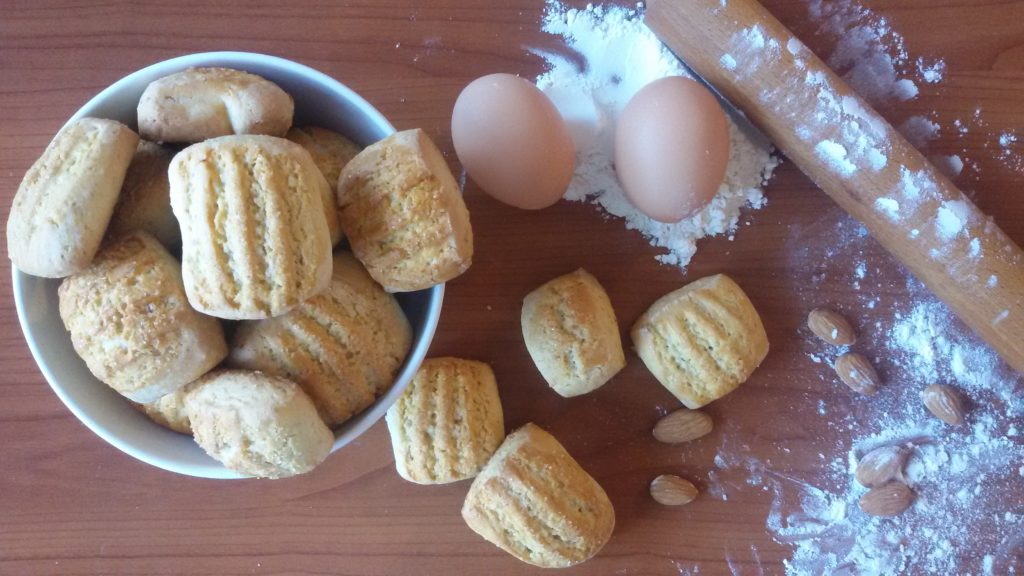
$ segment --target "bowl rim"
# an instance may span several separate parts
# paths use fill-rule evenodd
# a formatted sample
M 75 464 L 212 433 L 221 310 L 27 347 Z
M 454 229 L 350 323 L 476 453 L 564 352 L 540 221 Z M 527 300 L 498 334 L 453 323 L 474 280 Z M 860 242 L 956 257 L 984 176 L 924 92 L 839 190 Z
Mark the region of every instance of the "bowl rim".
M 63 126 L 82 117 L 140 78 L 156 74 L 162 76 L 195 66 L 221 65 L 245 70 L 246 65 L 276 67 L 284 72 L 305 76 L 331 90 L 357 106 L 369 119 L 386 133 L 395 133 L 395 128 L 380 112 L 361 96 L 341 82 L 314 68 L 280 57 L 258 53 L 235 51 L 214 51 L 188 54 L 157 62 L 124 76 L 92 97 L 75 112 Z M 30 295 L 28 285 L 34 278 L 12 265 L 12 286 L 19 324 L 34 361 L 52 390 L 77 419 L 99 437 L 122 452 L 136 459 L 164 470 L 188 476 L 215 479 L 241 479 L 249 477 L 219 465 L 200 468 L 137 447 L 123 439 L 81 407 L 68 395 L 63 384 L 56 377 L 42 354 L 42 343 L 30 324 L 25 300 Z M 355 417 L 359 420 L 339 434 L 333 430 L 335 437 L 331 449 L 332 454 L 360 436 L 380 420 L 408 385 L 426 356 L 437 329 L 445 291 L 445 282 L 430 287 L 423 328 L 406 357 L 395 380 L 385 394 L 377 398 L 374 404 Z

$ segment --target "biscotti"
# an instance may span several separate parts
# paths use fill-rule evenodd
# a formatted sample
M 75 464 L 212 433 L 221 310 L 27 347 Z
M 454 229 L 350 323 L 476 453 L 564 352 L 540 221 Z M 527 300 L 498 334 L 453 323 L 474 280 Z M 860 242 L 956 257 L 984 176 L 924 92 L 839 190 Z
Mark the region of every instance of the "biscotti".
M 544 378 L 555 391 L 565 397 L 581 395 L 596 389 L 603 385 L 625 366 L 625 358 L 614 312 L 606 292 L 596 279 L 582 268 L 550 281 L 534 290 L 524 299 L 521 317 L 521 327 L 528 352 Z
M 270 319 L 242 322 L 233 337 L 228 363 L 235 367 L 259 370 L 294 380 L 310 396 L 325 423 L 333 429 L 373 403 L 377 397 L 390 387 L 411 346 L 412 336 L 411 327 L 397 301 L 372 280 L 358 261 L 349 253 L 339 251 L 334 259 L 333 276 L 327 290 L 284 315 Z
M 256 372 L 237 370 L 212 372 L 191 385 L 185 399 L 186 410 L 196 442 L 212 457 L 231 470 L 261 478 L 281 478 L 308 472 L 321 463 L 330 452 L 334 437 L 317 415 L 316 408 L 298 385 L 288 380 Z
M 190 389 L 187 385 L 154 401 L 146 404 L 133 403 L 133 405 L 149 417 L 154 422 L 173 431 L 187 435 L 192 435 L 191 427 L 184 403 L 185 396 Z
M 25 175 L 14 198 L 7 226 L 8 253 L 15 267 L 26 273 L 42 277 L 61 278 L 85 269 L 91 262 L 100 246 L 139 137 L 129 128 L 115 121 L 93 118 L 82 118 L 71 122 L 61 130 Z
M 121 191 L 107 230 L 107 237 L 117 237 L 136 230 L 148 232 L 168 248 L 177 247 L 180 243 L 180 229 L 171 208 L 169 194 L 168 169 L 173 155 L 172 151 L 157 144 L 142 140 L 138 145 L 127 171 Z
M 462 515 L 469 527 L 486 539 L 523 561 L 541 567 L 551 568 L 572 566 L 593 557 L 610 539 L 615 523 L 614 509 L 604 490 L 590 475 L 586 473 L 555 438 L 534 424 L 527 424 L 508 436 L 495 454 L 473 482 L 462 508 Z
M 171 204 L 182 230 L 182 262 L 185 287 L 191 306 L 209 315 L 229 319 L 257 319 L 280 315 L 325 289 L 331 277 L 331 243 L 321 201 L 322 187 L 327 185 L 307 151 L 289 140 L 267 136 L 226 136 L 190 146 L 176 155 L 169 168 Z
M 634 324 L 631 335 L 637 353 L 654 376 L 687 407 L 695 409 L 727 394 L 745 382 L 766 356 L 769 348 L 767 336 L 759 315 L 742 289 L 730 278 L 721 274 L 700 279 L 664 296 L 653 304 Z
M 386 420 L 392 444 L 397 471 L 404 479 L 421 484 L 444 484 L 473 477 L 482 469 L 504 438 L 504 421 L 495 378 L 490 366 L 482 362 L 453 358 L 432 358 L 424 361 L 409 386 L 387 412 Z
M 137 108 L 138 125 L 141 137 L 156 142 L 181 143 L 194 143 L 220 136 L 239 134 L 258 134 L 284 137 L 291 125 L 294 113 L 294 103 L 291 96 L 274 83 L 257 75 L 235 69 L 210 67 L 188 69 L 159 79 L 149 84 L 142 95 Z
M 96 377 L 133 401 L 144 403 L 151 402 L 182 387 L 211 369 L 227 355 L 227 348 L 220 324 L 214 319 L 196 312 L 189 305 L 184 292 L 179 264 L 160 243 L 144 232 L 136 232 L 104 247 L 89 268 L 64 280 L 58 290 L 60 314 L 76 351 Z
M 360 151 L 360 147 L 340 134 L 324 128 L 311 126 L 302 128 L 291 127 L 286 137 L 306 149 L 325 178 L 329 186 L 324 195 L 324 205 L 333 244 L 337 244 L 343 236 L 338 218 L 336 197 L 338 178 L 343 167 Z
M 464 272 L 471 264 L 473 244 L 469 215 L 457 185 L 441 153 L 421 129 L 396 133 L 366 148 L 348 163 L 342 171 L 338 186 L 338 203 L 341 225 L 356 257 L 364 263 L 372 277 L 389 292 L 417 291 L 450 280 Z

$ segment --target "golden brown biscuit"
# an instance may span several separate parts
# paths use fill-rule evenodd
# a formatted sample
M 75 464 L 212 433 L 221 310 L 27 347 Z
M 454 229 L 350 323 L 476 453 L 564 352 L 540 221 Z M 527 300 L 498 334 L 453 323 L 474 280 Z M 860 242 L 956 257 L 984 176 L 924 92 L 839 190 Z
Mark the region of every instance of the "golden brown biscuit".
M 315 163 L 329 184 L 329 190 L 324 193 L 324 205 L 333 244 L 337 244 L 343 236 L 338 220 L 336 195 L 338 178 L 343 167 L 358 154 L 361 148 L 340 134 L 324 128 L 311 126 L 302 128 L 291 127 L 286 137 L 290 140 L 304 147 L 311 155 Z
M 330 184 L 332 192 L 336 192 L 338 180 L 343 169 L 361 150 L 359 146 L 341 134 L 325 128 L 314 126 L 301 127 L 294 127 L 289 130 L 286 137 L 307 149 L 320 170 Z
M 521 322 L 524 339 L 531 357 L 544 378 L 554 390 L 564 397 L 576 396 L 597 389 L 609 380 L 625 366 L 625 359 L 615 315 L 606 292 L 594 277 L 581 268 L 573 272 L 550 281 L 534 290 L 524 299 Z
M 469 527 L 489 541 L 523 561 L 538 566 L 551 568 L 572 566 L 593 557 L 610 539 L 615 523 L 614 509 L 604 490 L 590 475 L 586 473 L 553 436 L 531 423 L 511 433 L 473 482 L 462 508 L 462 515 Z
M 192 435 L 191 426 L 185 409 L 184 398 L 190 388 L 187 385 L 154 401 L 146 404 L 132 403 L 136 408 L 145 414 L 154 422 L 173 431 L 187 435 Z
M 262 371 L 287 378 L 299 384 L 312 399 L 325 423 L 333 428 L 365 409 L 391 386 L 411 346 L 412 336 L 411 327 L 397 301 L 372 280 L 359 262 L 348 252 L 338 252 L 334 259 L 332 280 L 327 290 L 284 315 L 266 320 L 242 322 L 234 336 L 228 361 L 231 366 Z
M 421 129 L 396 133 L 366 148 L 347 164 L 341 174 L 338 186 L 338 203 L 341 226 L 357 258 L 365 264 L 372 277 L 391 293 L 424 289 L 449 280 L 463 273 L 471 264 L 473 245 L 469 215 L 458 187 L 441 153 Z
M 90 264 L 99 248 L 138 140 L 137 134 L 117 121 L 92 118 L 82 118 L 71 122 L 61 130 L 25 175 L 14 198 L 7 226 L 7 237 L 9 257 L 17 268 L 26 273 L 42 277 L 61 278 L 82 270 Z
M 227 68 L 208 67 L 187 69 L 159 79 L 149 84 L 141 96 L 137 110 L 139 131 L 143 138 L 156 142 L 193 143 L 216 137 L 237 134 L 258 134 L 284 137 L 291 125 L 294 112 L 294 103 L 291 97 L 273 82 L 254 74 Z
M 495 378 L 490 366 L 482 362 L 453 358 L 432 358 L 424 361 L 413 380 L 395 404 L 387 411 L 386 418 L 392 444 L 397 471 L 404 479 L 421 484 L 445 484 L 473 477 L 482 469 L 504 438 L 504 421 Z
M 215 319 L 198 313 L 189 306 L 182 283 L 180 266 L 161 244 L 145 232 L 135 232 L 104 247 L 89 268 L 64 280 L 58 290 L 60 315 L 71 336 L 73 346 L 96 377 L 133 401 L 144 403 L 152 402 L 179 389 L 211 369 L 227 355 L 227 349 L 221 326 Z
M 688 408 L 696 409 L 730 392 L 746 381 L 767 354 L 769 345 L 761 319 L 743 290 L 728 277 L 721 274 L 700 279 L 664 296 L 653 304 L 633 326 L 631 333 L 635 349 L 653 375 Z
M 288 380 L 256 372 L 239 370 L 223 370 L 210 373 L 191 386 L 185 398 L 185 407 L 197 443 L 212 457 L 231 470 L 261 478 L 281 478 L 309 472 L 323 461 L 330 452 L 334 437 L 317 415 L 316 408 L 299 386 Z
M 225 319 L 258 319 L 280 315 L 325 289 L 331 277 L 331 243 L 320 197 L 326 183 L 304 148 L 285 139 L 266 136 L 225 136 L 191 146 L 176 155 L 170 165 L 171 205 L 181 226 L 183 246 L 182 259 L 184 281 L 190 304 L 201 312 Z
M 148 232 L 168 248 L 177 247 L 181 241 L 179 225 L 170 206 L 168 170 L 173 155 L 172 151 L 152 142 L 140 141 L 130 164 L 116 205 L 107 230 L 107 236 L 113 238 L 137 230 Z
M 331 231 L 331 244 L 337 244 L 344 236 L 341 232 L 341 225 L 338 221 L 338 175 L 346 164 L 359 153 L 359 148 L 350 140 L 337 132 L 314 126 L 308 126 L 304 128 L 292 128 L 286 137 L 296 143 L 308 152 L 328 183 L 329 188 L 324 191 L 324 212 L 327 216 L 328 227 Z

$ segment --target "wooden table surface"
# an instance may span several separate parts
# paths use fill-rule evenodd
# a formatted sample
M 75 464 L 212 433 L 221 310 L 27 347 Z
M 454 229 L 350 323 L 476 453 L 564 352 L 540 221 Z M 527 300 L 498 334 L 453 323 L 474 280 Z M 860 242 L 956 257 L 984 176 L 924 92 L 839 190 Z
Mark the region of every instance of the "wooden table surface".
M 476 236 L 476 256 L 469 272 L 450 284 L 431 355 L 454 355 L 488 361 L 497 373 L 508 428 L 533 420 L 554 433 L 608 491 L 619 517 L 615 536 L 598 557 L 566 574 L 781 573 L 791 550 L 775 542 L 764 528 L 769 502 L 759 490 L 742 491 L 725 501 L 705 495 L 684 509 L 658 507 L 647 495 L 647 482 L 660 472 L 682 474 L 705 486 L 715 453 L 726 442 L 747 444 L 781 471 L 801 477 L 815 476 L 823 449 L 831 460 L 842 440 L 813 409 L 818 401 L 848 407 L 852 396 L 831 379 L 825 366 L 808 361 L 802 323 L 810 307 L 828 303 L 853 313 L 859 326 L 885 321 L 910 298 L 904 270 L 869 238 L 860 242 L 854 254 L 840 245 L 854 224 L 790 164 L 783 164 L 767 189 L 768 207 L 748 214 L 734 240 L 705 239 L 687 272 L 655 262 L 656 250 L 617 221 L 607 221 L 590 205 L 563 202 L 540 212 L 518 211 L 492 201 L 471 184 L 465 189 Z M 105 443 L 77 421 L 45 384 L 17 327 L 7 258 L 0 263 L 0 516 L 0 574 L 230 574 L 253 573 L 362 574 L 539 574 L 478 538 L 458 515 L 468 482 L 438 487 L 417 487 L 396 476 L 383 422 L 305 477 L 276 481 L 211 481 L 175 475 L 138 462 Z M 459 173 L 450 138 L 450 112 L 461 87 L 479 75 L 501 71 L 536 77 L 544 63 L 526 48 L 556 48 L 562 41 L 540 32 L 541 0 L 281 2 L 44 2 L 7 0 L 0 11 L 0 198 L 4 222 L 21 177 L 65 120 L 90 97 L 125 74 L 154 62 L 190 52 L 229 49 L 271 53 L 315 67 L 356 89 L 400 128 L 423 127 L 434 138 Z M 528 358 L 519 330 L 520 299 L 543 281 L 583 265 L 607 287 L 624 331 L 654 299 L 694 278 L 725 271 L 745 287 L 764 317 L 772 347 L 769 358 L 742 389 L 707 408 L 719 425 L 712 435 L 684 448 L 656 444 L 649 433 L 659 414 L 678 405 L 630 351 L 627 367 L 611 384 L 590 395 L 566 400 L 550 391 Z M 944 59 L 948 68 L 941 84 L 920 83 L 917 99 L 884 105 L 879 111 L 896 124 L 915 114 L 929 115 L 944 128 L 980 108 L 990 128 L 1024 131 L 1024 2 L 1003 0 L 864 0 L 861 4 L 888 18 L 912 55 Z M 987 131 L 943 131 L 927 152 L 958 155 L 971 160 L 958 181 L 1017 243 L 1024 243 L 1024 169 L 999 159 Z M 817 53 L 829 53 L 837 41 L 807 17 L 809 0 L 766 0 L 766 5 Z M 854 255 L 878 271 L 859 292 L 850 286 Z M 879 300 L 874 310 L 864 308 L 865 289 Z M 882 351 L 881 342 L 867 341 L 868 355 Z M 793 258 L 801 250 L 813 260 Z

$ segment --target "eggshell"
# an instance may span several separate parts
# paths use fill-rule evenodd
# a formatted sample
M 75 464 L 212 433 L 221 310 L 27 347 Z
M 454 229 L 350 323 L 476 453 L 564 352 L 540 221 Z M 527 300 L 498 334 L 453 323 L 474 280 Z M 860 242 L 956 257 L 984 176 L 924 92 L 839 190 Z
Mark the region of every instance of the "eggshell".
M 500 201 L 523 209 L 539 209 L 552 205 L 563 195 L 571 180 L 575 165 L 575 151 L 568 128 L 551 101 L 530 82 L 510 74 L 492 74 L 473 81 L 461 92 L 455 104 L 452 117 L 452 139 L 458 157 L 470 177 L 488 194 Z
M 617 121 L 615 139 L 615 170 L 628 199 L 642 212 L 660 222 L 677 222 L 697 212 L 711 201 L 724 178 L 729 156 L 729 134 L 727 121 L 718 100 L 705 88 L 693 80 L 681 77 L 667 77 L 652 82 L 637 92 L 626 105 Z

